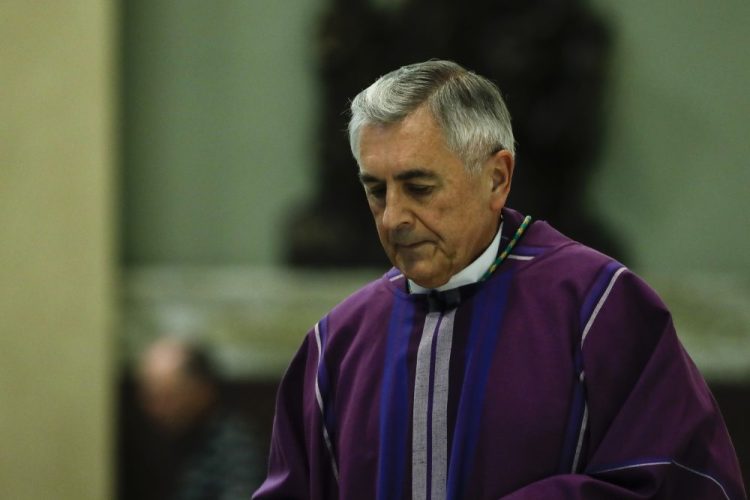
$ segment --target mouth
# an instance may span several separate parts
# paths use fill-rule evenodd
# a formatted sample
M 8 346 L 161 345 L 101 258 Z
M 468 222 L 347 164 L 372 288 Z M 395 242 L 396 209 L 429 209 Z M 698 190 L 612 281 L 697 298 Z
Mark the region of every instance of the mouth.
M 396 248 L 410 250 L 416 249 L 422 246 L 431 243 L 428 241 L 417 241 L 419 242 L 409 243 L 410 244 L 400 243 L 396 244 Z

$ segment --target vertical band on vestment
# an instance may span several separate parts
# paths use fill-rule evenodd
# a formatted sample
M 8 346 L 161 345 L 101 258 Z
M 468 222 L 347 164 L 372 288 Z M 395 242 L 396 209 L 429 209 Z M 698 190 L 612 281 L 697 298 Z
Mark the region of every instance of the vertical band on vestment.
M 431 389 L 430 382 L 432 368 L 431 357 L 433 338 L 443 314 L 439 312 L 431 312 L 426 317 L 418 349 L 415 376 L 413 403 L 412 438 L 412 500 L 423 500 L 428 498 L 428 422 L 430 415 L 429 397 Z
M 507 304 L 510 286 L 513 278 L 513 271 L 507 270 L 487 282 L 487 286 L 475 297 L 476 305 L 473 312 L 467 345 L 465 371 L 450 454 L 448 476 L 447 499 L 466 499 L 465 490 L 469 480 L 478 439 L 479 425 L 483 410 L 488 374 L 494 354 Z
M 441 500 L 445 498 L 447 478 L 447 447 L 448 433 L 447 422 L 449 379 L 449 371 L 454 319 L 456 308 L 446 312 L 440 311 L 428 312 L 420 341 L 417 357 L 413 403 L 412 452 L 412 498 L 416 500 L 425 499 Z
M 433 342 L 437 345 L 434 366 L 434 387 L 432 423 L 431 429 L 432 435 L 432 464 L 431 499 L 445 499 L 447 491 L 448 457 L 448 410 L 450 361 L 456 308 L 446 312 L 439 329 L 437 339 Z
M 338 480 L 338 469 L 334 446 L 334 435 L 335 425 L 333 409 L 332 395 L 330 389 L 330 383 L 324 361 L 324 355 L 327 337 L 327 316 L 315 325 L 315 338 L 318 351 L 318 362 L 315 385 L 316 397 L 321 414 L 323 438 L 330 457 L 334 477 Z
M 380 500 L 397 500 L 401 498 L 404 489 L 405 463 L 408 448 L 406 440 L 408 422 L 410 421 L 407 358 L 409 339 L 414 319 L 414 307 L 407 299 L 396 296 L 390 319 L 383 372 L 380 407 L 380 426 L 378 462 L 378 480 L 376 497 Z
M 607 299 L 617 279 L 627 269 L 617 261 L 610 261 L 599 273 L 584 299 L 579 315 L 579 323 L 580 333 L 575 346 L 574 363 L 574 386 L 566 433 L 558 469 L 560 473 L 577 473 L 581 468 L 583 453 L 583 446 L 588 425 L 588 407 L 586 399 L 585 376 L 585 368 L 583 364 L 583 344 L 597 316 Z

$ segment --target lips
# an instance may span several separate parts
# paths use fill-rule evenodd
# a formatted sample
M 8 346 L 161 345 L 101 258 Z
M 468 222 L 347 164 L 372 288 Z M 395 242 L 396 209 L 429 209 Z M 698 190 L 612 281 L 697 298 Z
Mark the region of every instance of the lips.
M 425 244 L 431 243 L 428 241 L 418 241 L 420 242 L 416 242 L 407 244 L 402 243 L 398 243 L 395 245 L 399 248 L 408 249 L 415 249 Z

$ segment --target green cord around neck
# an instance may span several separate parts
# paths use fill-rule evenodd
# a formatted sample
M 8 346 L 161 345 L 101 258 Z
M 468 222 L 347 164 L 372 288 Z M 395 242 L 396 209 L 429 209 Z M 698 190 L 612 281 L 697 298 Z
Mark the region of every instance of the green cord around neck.
M 482 282 L 488 279 L 494 272 L 501 263 L 505 260 L 531 223 L 533 217 L 527 215 L 524 219 L 512 238 L 490 267 L 480 279 L 479 282 Z

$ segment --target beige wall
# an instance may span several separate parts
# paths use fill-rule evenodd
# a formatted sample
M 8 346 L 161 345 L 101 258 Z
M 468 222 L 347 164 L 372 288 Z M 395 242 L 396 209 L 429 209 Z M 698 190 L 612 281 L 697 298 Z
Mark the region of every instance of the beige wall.
M 101 499 L 110 497 L 112 472 L 111 347 L 113 267 L 113 77 L 114 7 L 111 2 L 84 0 L 62 2 L 13 0 L 0 4 L 0 499 Z

